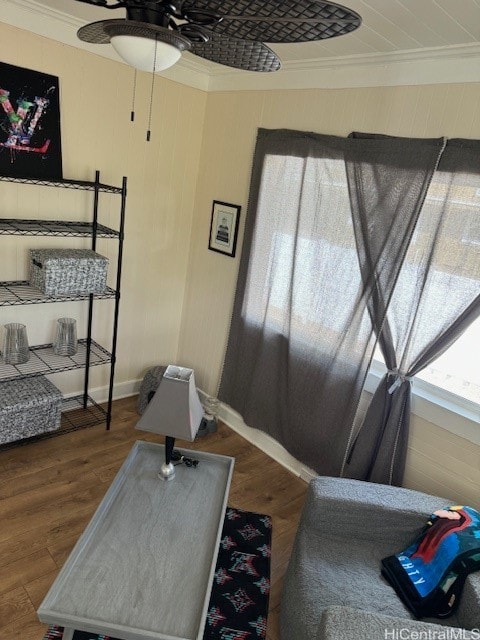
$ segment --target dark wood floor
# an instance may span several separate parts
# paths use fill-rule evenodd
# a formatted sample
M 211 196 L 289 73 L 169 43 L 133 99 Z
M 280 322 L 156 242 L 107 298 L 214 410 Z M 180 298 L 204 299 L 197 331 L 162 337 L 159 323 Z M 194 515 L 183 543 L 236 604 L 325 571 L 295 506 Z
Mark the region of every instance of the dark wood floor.
M 135 440 L 141 439 L 163 442 L 162 437 L 135 431 L 134 426 L 138 418 L 135 409 L 136 397 L 114 402 L 114 416 L 110 433 L 101 426 L 84 430 L 0 452 L 0 639 L 5 640 L 41 640 L 46 627 L 37 621 L 36 610 L 82 531 L 90 519 Z M 230 506 L 268 514 L 273 517 L 273 542 L 271 572 L 272 587 L 267 635 L 268 640 L 279 640 L 278 617 L 281 587 L 307 485 L 227 427 L 222 424 L 217 432 L 185 446 L 235 457 L 235 468 L 229 500 Z

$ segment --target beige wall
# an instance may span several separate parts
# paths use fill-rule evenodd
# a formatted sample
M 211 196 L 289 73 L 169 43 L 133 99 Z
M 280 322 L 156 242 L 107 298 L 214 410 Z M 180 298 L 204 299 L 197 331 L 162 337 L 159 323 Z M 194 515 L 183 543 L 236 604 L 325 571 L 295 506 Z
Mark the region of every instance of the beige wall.
M 394 135 L 466 137 L 480 138 L 480 84 L 450 85 L 331 90 L 269 91 L 210 93 L 208 96 L 194 219 L 180 349 L 179 356 L 197 369 L 200 386 L 211 394 L 216 391 L 226 340 L 240 253 L 233 259 L 207 250 L 212 200 L 218 199 L 242 205 L 241 232 L 244 226 L 251 166 L 257 128 L 290 128 L 344 136 L 353 130 L 379 132 Z
M 405 479 L 404 484 L 408 487 L 449 498 L 453 502 L 461 504 L 468 504 L 480 510 L 480 447 L 465 439 L 447 431 L 415 415 L 412 417 Z
M 187 269 L 192 218 L 206 100 L 204 92 L 156 77 L 151 142 L 146 142 L 151 75 L 138 73 L 135 123 L 130 122 L 133 80 L 132 68 L 0 23 L 0 60 L 59 76 L 61 93 L 61 125 L 64 177 L 93 180 L 95 169 L 100 169 L 103 182 L 121 186 L 122 175 L 128 176 L 128 189 L 124 261 L 116 383 L 121 394 L 123 386 L 141 377 L 148 365 L 176 360 Z M 0 183 L 1 217 L 87 219 L 91 214 L 92 195 L 88 193 Z M 32 344 L 50 343 L 56 317 L 73 314 L 80 322 L 80 336 L 85 322 L 85 305 L 75 303 L 0 308 L 0 324 L 9 321 L 25 321 Z M 28 247 L 83 246 L 77 241 L 49 238 L 0 237 L 0 280 L 26 278 L 26 256 Z M 96 324 L 103 343 L 110 348 L 113 301 L 99 301 L 96 305 Z M 101 196 L 101 222 L 117 228 L 120 198 Z M 101 240 L 97 249 L 115 262 L 117 242 Z M 65 391 L 78 388 L 77 374 L 62 374 L 59 386 Z M 107 384 L 108 367 L 92 369 L 94 388 Z M 113 263 L 109 271 L 114 275 Z
M 393 135 L 467 137 L 480 138 L 480 84 L 450 85 L 330 90 L 272 91 L 210 93 L 208 97 L 189 263 L 179 356 L 179 360 L 194 367 L 199 386 L 209 393 L 216 393 L 226 342 L 239 258 L 232 259 L 207 250 L 212 199 L 218 199 L 242 205 L 241 232 L 244 226 L 251 166 L 257 128 L 288 128 L 340 135 L 344 135 L 353 130 L 389 133 Z M 452 499 L 478 503 L 480 480 L 480 448 L 414 416 L 406 480 L 407 485 L 442 494 Z

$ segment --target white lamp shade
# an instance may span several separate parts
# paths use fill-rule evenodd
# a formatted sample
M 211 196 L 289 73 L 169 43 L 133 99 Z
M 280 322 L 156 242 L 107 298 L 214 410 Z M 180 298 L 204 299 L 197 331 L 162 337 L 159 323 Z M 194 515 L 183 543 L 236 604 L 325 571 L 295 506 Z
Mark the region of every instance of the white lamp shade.
M 200 402 L 196 388 L 193 369 L 169 365 L 164 374 L 156 392 L 136 426 L 137 429 L 185 440 L 193 441 L 203 418 L 203 408 Z
M 174 65 L 181 58 L 181 52 L 178 48 L 171 44 L 150 38 L 128 35 L 112 35 L 110 41 L 112 45 L 121 58 L 130 65 L 139 70 L 151 72 L 164 70 Z

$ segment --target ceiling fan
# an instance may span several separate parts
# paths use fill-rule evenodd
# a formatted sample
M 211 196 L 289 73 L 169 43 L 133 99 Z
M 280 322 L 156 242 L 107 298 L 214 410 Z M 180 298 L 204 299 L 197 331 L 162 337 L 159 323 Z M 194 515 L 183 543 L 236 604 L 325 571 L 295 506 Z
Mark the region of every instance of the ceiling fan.
M 189 51 L 195 55 L 227 66 L 250 71 L 271 72 L 281 68 L 281 59 L 263 42 L 276 43 L 291 43 L 322 40 L 350 33 L 360 26 L 361 18 L 356 12 L 341 5 L 320 0 L 75 0 L 84 3 L 109 9 L 126 9 L 126 18 L 97 21 L 81 27 L 76 34 L 82 41 L 98 44 L 111 44 L 123 60 L 137 69 L 153 72 L 162 70 L 174 65 L 184 51 Z

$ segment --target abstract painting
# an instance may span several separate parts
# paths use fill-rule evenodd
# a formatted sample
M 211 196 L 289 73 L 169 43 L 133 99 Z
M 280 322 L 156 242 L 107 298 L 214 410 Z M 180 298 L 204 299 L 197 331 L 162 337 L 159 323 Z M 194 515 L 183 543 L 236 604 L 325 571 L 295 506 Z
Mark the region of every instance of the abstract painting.
M 58 77 L 0 62 L 0 174 L 11 177 L 51 180 L 62 179 L 62 172 L 59 93 L 59 81 Z

